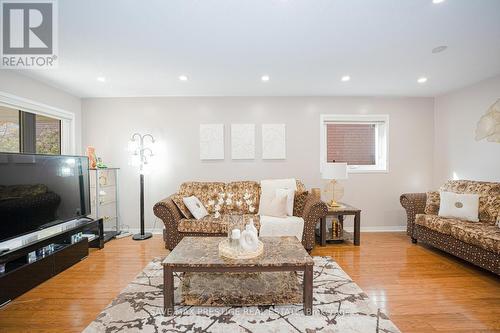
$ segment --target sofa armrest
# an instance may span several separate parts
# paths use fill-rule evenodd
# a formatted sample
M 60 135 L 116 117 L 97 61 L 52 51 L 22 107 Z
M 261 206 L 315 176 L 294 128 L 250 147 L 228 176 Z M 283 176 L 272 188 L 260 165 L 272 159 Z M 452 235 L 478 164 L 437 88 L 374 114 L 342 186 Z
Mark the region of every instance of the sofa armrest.
M 319 196 L 309 193 L 309 194 L 302 213 L 302 216 L 304 220 L 304 230 L 302 243 L 307 250 L 311 250 L 314 246 L 315 242 L 315 233 L 316 225 L 320 219 L 326 217 L 328 210 L 326 203 L 322 201 Z
M 181 213 L 173 201 L 172 195 L 158 202 L 154 205 L 153 210 L 154 214 L 162 220 L 165 226 L 164 237 L 165 243 L 165 247 L 170 250 L 174 248 L 181 239 L 178 230 L 178 223 L 182 218 Z
M 405 193 L 400 196 L 400 202 L 403 207 L 406 211 L 407 215 L 407 234 L 413 238 L 411 239 L 416 239 L 414 232 L 414 228 L 415 216 L 418 214 L 424 214 L 426 202 L 426 193 Z

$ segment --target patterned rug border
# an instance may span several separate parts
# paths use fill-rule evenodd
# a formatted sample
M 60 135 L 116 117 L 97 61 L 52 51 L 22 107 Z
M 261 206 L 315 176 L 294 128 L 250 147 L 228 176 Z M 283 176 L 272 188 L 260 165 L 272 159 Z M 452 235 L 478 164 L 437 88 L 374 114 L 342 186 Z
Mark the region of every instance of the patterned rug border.
M 331 257 L 316 257 L 314 269 L 313 316 L 304 316 L 302 304 L 280 305 L 273 306 L 213 307 L 190 306 L 178 304 L 181 296 L 179 286 L 182 282 L 179 276 L 175 276 L 175 291 L 176 310 L 173 317 L 163 317 L 163 271 L 161 265 L 162 258 L 154 258 L 136 277 L 98 316 L 83 332 L 89 333 L 100 332 L 181 332 L 244 332 L 248 333 L 273 332 L 344 332 L 361 333 L 370 332 L 393 333 L 400 332 L 387 315 L 372 303 L 367 295 L 354 282 Z

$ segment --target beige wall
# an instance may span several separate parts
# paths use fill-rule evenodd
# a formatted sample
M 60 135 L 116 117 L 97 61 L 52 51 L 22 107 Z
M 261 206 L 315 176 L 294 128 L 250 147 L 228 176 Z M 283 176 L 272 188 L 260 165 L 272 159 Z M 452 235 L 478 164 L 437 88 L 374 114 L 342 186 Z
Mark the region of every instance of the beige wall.
M 474 136 L 475 127 L 479 119 L 496 100 L 500 98 L 500 75 L 469 87 L 464 88 L 435 98 L 435 118 L 434 179 L 433 183 L 436 188 L 445 181 L 452 178 L 454 173 L 461 179 L 468 179 L 492 181 L 500 181 L 500 144 L 485 141 L 475 141 Z
M 41 82 L 19 74 L 12 70 L 0 70 L 0 91 L 40 103 L 67 111 L 75 114 L 75 141 L 76 153 L 81 153 L 80 149 L 82 144 L 81 141 L 81 99 Z
M 146 180 L 146 217 L 148 227 L 152 227 L 155 219 L 150 209 L 156 201 L 175 191 L 181 182 L 187 180 L 216 180 L 257 179 L 283 177 L 298 177 L 309 187 L 325 186 L 319 175 L 319 115 L 325 113 L 390 114 L 389 173 L 375 174 L 351 174 L 349 179 L 341 182 L 345 188 L 344 200 L 363 209 L 362 223 L 366 230 L 392 229 L 405 225 L 404 213 L 399 204 L 399 196 L 402 192 L 423 191 L 437 187 L 456 173 L 459 178 L 500 181 L 500 144 L 474 140 L 474 128 L 479 118 L 494 101 L 500 97 L 500 76 L 479 83 L 435 98 L 289 97 L 264 97 L 134 98 L 80 99 L 55 88 L 9 70 L 0 70 L 0 91 L 73 112 L 76 118 L 76 145 L 83 153 L 86 146 L 93 145 L 108 164 L 121 167 L 121 211 L 123 222 L 133 228 L 138 228 L 138 176 L 136 171 L 127 164 L 127 140 L 134 131 L 150 132 L 159 139 L 156 169 Z M 252 161 L 231 161 L 230 156 L 229 124 L 246 122 L 258 124 L 267 123 L 285 123 L 287 127 L 287 159 L 283 161 L 265 161 L 261 159 L 260 125 L 256 127 L 256 159 Z M 199 161 L 198 127 L 200 123 L 225 123 L 226 160 L 222 161 Z M 161 228 L 161 222 L 156 222 L 156 229 Z
M 84 99 L 82 104 L 83 116 L 83 147 L 93 145 L 107 164 L 121 168 L 121 213 L 123 222 L 137 229 L 139 218 L 139 187 L 137 171 L 127 165 L 127 141 L 133 132 L 152 133 L 159 141 L 156 169 L 146 179 L 146 226 L 151 228 L 155 220 L 151 208 L 155 202 L 176 191 L 180 183 L 187 180 L 215 180 L 260 179 L 282 177 L 295 177 L 303 180 L 307 187 L 324 185 L 319 172 L 319 115 L 324 113 L 353 114 L 390 114 L 389 173 L 371 174 L 351 174 L 349 179 L 342 182 L 345 188 L 344 200 L 363 209 L 362 224 L 366 229 L 379 229 L 390 230 L 406 225 L 403 211 L 399 203 L 399 195 L 404 192 L 423 191 L 429 188 L 432 182 L 433 98 L 358 98 L 330 97 L 307 98 L 299 97 L 209 97 L 187 98 L 157 97 L 153 98 L 124 98 Z M 256 124 L 256 159 L 252 161 L 232 161 L 230 155 L 229 124 L 247 122 Z M 225 161 L 199 161 L 199 123 L 225 123 Z M 287 159 L 282 161 L 265 161 L 261 159 L 260 127 L 261 123 L 285 123 L 287 134 Z M 162 227 L 158 220 L 156 228 Z

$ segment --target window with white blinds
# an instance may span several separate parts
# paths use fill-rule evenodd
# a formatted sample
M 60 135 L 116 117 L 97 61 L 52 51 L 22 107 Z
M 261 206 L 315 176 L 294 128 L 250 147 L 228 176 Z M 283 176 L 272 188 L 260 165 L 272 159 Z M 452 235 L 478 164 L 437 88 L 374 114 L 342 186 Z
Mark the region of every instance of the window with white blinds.
M 320 169 L 326 163 L 343 162 L 347 163 L 349 172 L 384 172 L 388 170 L 387 166 L 388 148 L 388 125 L 389 119 L 388 115 L 321 115 L 321 160 Z

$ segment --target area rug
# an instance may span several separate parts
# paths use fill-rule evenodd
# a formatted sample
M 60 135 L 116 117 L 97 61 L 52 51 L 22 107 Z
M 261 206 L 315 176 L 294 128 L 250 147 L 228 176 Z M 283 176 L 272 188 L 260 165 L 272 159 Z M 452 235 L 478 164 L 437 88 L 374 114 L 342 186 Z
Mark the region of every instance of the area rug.
M 218 307 L 196 306 L 179 304 L 182 300 L 181 287 L 183 283 L 178 275 L 174 280 L 176 306 L 174 316 L 167 317 L 163 316 L 163 274 L 160 259 L 154 259 L 123 291 L 83 332 L 89 333 L 100 332 L 207 332 L 244 332 L 248 333 L 273 332 L 302 332 L 306 333 L 325 332 L 360 333 L 379 332 L 387 333 L 400 332 L 397 328 L 383 312 L 370 302 L 368 297 L 330 257 L 314 257 L 313 304 L 313 316 L 304 316 L 302 304 L 263 306 L 234 306 Z

